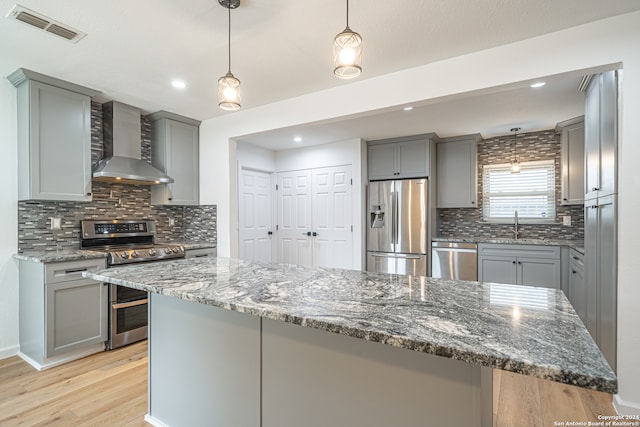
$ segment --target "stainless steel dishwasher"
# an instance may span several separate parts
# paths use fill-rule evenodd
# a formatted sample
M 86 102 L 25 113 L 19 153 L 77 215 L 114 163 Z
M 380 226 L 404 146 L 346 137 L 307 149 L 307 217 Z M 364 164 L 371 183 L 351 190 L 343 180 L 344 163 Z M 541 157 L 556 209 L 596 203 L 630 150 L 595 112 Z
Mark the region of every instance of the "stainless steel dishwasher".
M 437 242 L 432 242 L 432 277 L 439 278 L 461 280 L 477 280 L 477 243 L 471 243 Z

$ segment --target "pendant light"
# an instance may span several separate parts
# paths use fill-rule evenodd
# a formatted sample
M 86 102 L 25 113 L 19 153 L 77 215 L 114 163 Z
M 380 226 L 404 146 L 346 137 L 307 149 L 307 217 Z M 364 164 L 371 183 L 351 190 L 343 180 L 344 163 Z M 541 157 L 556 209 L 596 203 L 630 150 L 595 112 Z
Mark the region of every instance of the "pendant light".
M 362 37 L 357 33 L 352 31 L 349 27 L 349 1 L 346 0 L 346 28 L 340 33 L 335 36 L 333 52 L 334 54 L 334 74 L 338 77 L 344 79 L 348 79 L 356 77 L 360 75 L 362 71 L 361 63 L 362 57 Z
M 237 110 L 241 108 L 240 80 L 235 77 L 231 72 L 231 47 L 230 43 L 231 33 L 231 10 L 240 6 L 240 0 L 218 0 L 220 5 L 228 9 L 228 71 L 225 75 L 218 79 L 218 103 L 219 107 L 225 110 Z
M 514 174 L 520 173 L 521 169 L 520 164 L 518 160 L 516 146 L 517 138 L 516 136 L 518 131 L 522 130 L 519 126 L 514 128 L 510 128 L 511 132 L 514 132 L 513 151 L 513 160 L 511 164 L 511 173 Z

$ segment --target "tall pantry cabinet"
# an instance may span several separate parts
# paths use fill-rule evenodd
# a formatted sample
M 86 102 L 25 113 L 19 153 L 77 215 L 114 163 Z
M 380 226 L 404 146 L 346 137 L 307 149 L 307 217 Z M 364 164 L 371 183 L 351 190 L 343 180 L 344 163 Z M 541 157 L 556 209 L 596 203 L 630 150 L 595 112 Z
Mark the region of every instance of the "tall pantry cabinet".
M 586 93 L 585 122 L 585 262 L 586 301 L 587 305 L 585 324 L 612 368 L 616 370 L 617 324 L 617 147 L 618 71 L 611 71 L 593 76 Z

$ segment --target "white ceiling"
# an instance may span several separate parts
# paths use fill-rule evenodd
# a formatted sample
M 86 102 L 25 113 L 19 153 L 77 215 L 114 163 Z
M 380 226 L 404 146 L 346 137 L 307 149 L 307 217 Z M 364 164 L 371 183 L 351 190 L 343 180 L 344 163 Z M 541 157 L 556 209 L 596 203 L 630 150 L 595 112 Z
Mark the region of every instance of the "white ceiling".
M 230 113 L 221 111 L 216 104 L 216 80 L 227 71 L 227 11 L 214 0 L 121 0 L 99 1 L 73 0 L 18 0 L 20 4 L 88 34 L 84 39 L 74 44 L 16 21 L 0 18 L 0 75 L 5 76 L 22 67 L 102 91 L 99 101 L 114 99 L 139 107 L 146 113 L 165 110 L 202 120 Z M 364 41 L 363 74 L 360 80 L 555 31 L 600 19 L 640 9 L 638 0 L 448 0 L 350 0 L 350 27 L 361 34 Z M 345 0 L 241 0 L 241 7 L 232 11 L 232 71 L 242 82 L 244 109 L 349 83 L 332 76 L 332 38 L 345 27 Z M 409 118 L 436 112 L 445 118 L 455 111 L 466 125 L 429 127 L 443 136 L 449 133 L 482 132 L 520 120 L 513 110 L 525 111 L 527 103 L 521 102 L 521 95 L 530 93 L 525 89 L 504 98 L 473 99 L 460 103 L 449 103 L 441 108 L 427 107 L 402 116 L 395 112 L 398 122 L 409 133 L 426 131 Z M 352 125 L 366 130 L 361 137 L 385 137 L 384 120 L 358 120 Z M 514 107 L 501 110 L 512 115 L 493 123 L 488 105 L 503 106 L 507 103 Z M 333 132 L 340 138 L 354 136 L 340 126 L 314 126 L 317 132 Z M 184 79 L 188 85 L 185 90 L 174 89 L 169 83 L 176 78 Z M 4 17 L 16 1 L 0 0 L 0 11 Z M 548 120 L 532 111 L 528 120 L 538 123 Z M 568 116 L 576 110 L 567 107 Z M 549 102 L 539 98 L 537 104 Z

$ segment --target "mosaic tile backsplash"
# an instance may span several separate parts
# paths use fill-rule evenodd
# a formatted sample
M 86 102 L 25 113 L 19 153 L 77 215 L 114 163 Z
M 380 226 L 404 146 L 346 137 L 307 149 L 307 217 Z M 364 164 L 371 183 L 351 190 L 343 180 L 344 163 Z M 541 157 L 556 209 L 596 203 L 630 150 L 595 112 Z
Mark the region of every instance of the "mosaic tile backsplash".
M 126 185 L 92 182 L 93 201 L 89 202 L 23 201 L 18 201 L 18 251 L 34 250 L 54 250 L 66 248 L 78 249 L 80 245 L 80 221 L 84 219 L 150 219 L 156 221 L 157 235 L 155 240 L 164 242 L 181 241 L 216 243 L 217 213 L 215 205 L 192 206 L 152 206 L 150 202 L 151 192 L 149 186 Z M 92 103 L 91 120 L 91 153 L 92 163 L 100 160 L 103 156 L 102 105 L 98 103 Z M 151 125 L 147 117 L 142 117 L 142 137 L 141 158 L 151 163 Z M 50 217 L 59 217 L 63 220 L 61 230 L 50 230 Z M 169 226 L 170 219 L 174 219 L 174 226 Z
M 584 239 L 584 213 L 582 205 L 561 206 L 561 174 L 560 170 L 561 153 L 560 136 L 553 130 L 518 135 L 516 147 L 519 161 L 522 162 L 553 159 L 555 163 L 556 201 L 556 218 L 554 223 L 540 224 L 524 224 L 519 226 L 522 238 Z M 513 236 L 513 224 L 497 224 L 484 222 L 482 215 L 482 165 L 510 163 L 513 155 L 513 135 L 507 135 L 483 140 L 478 143 L 478 208 L 458 208 L 438 209 L 438 225 L 439 237 L 481 237 L 485 238 Z M 562 226 L 562 216 L 571 216 L 572 226 Z

